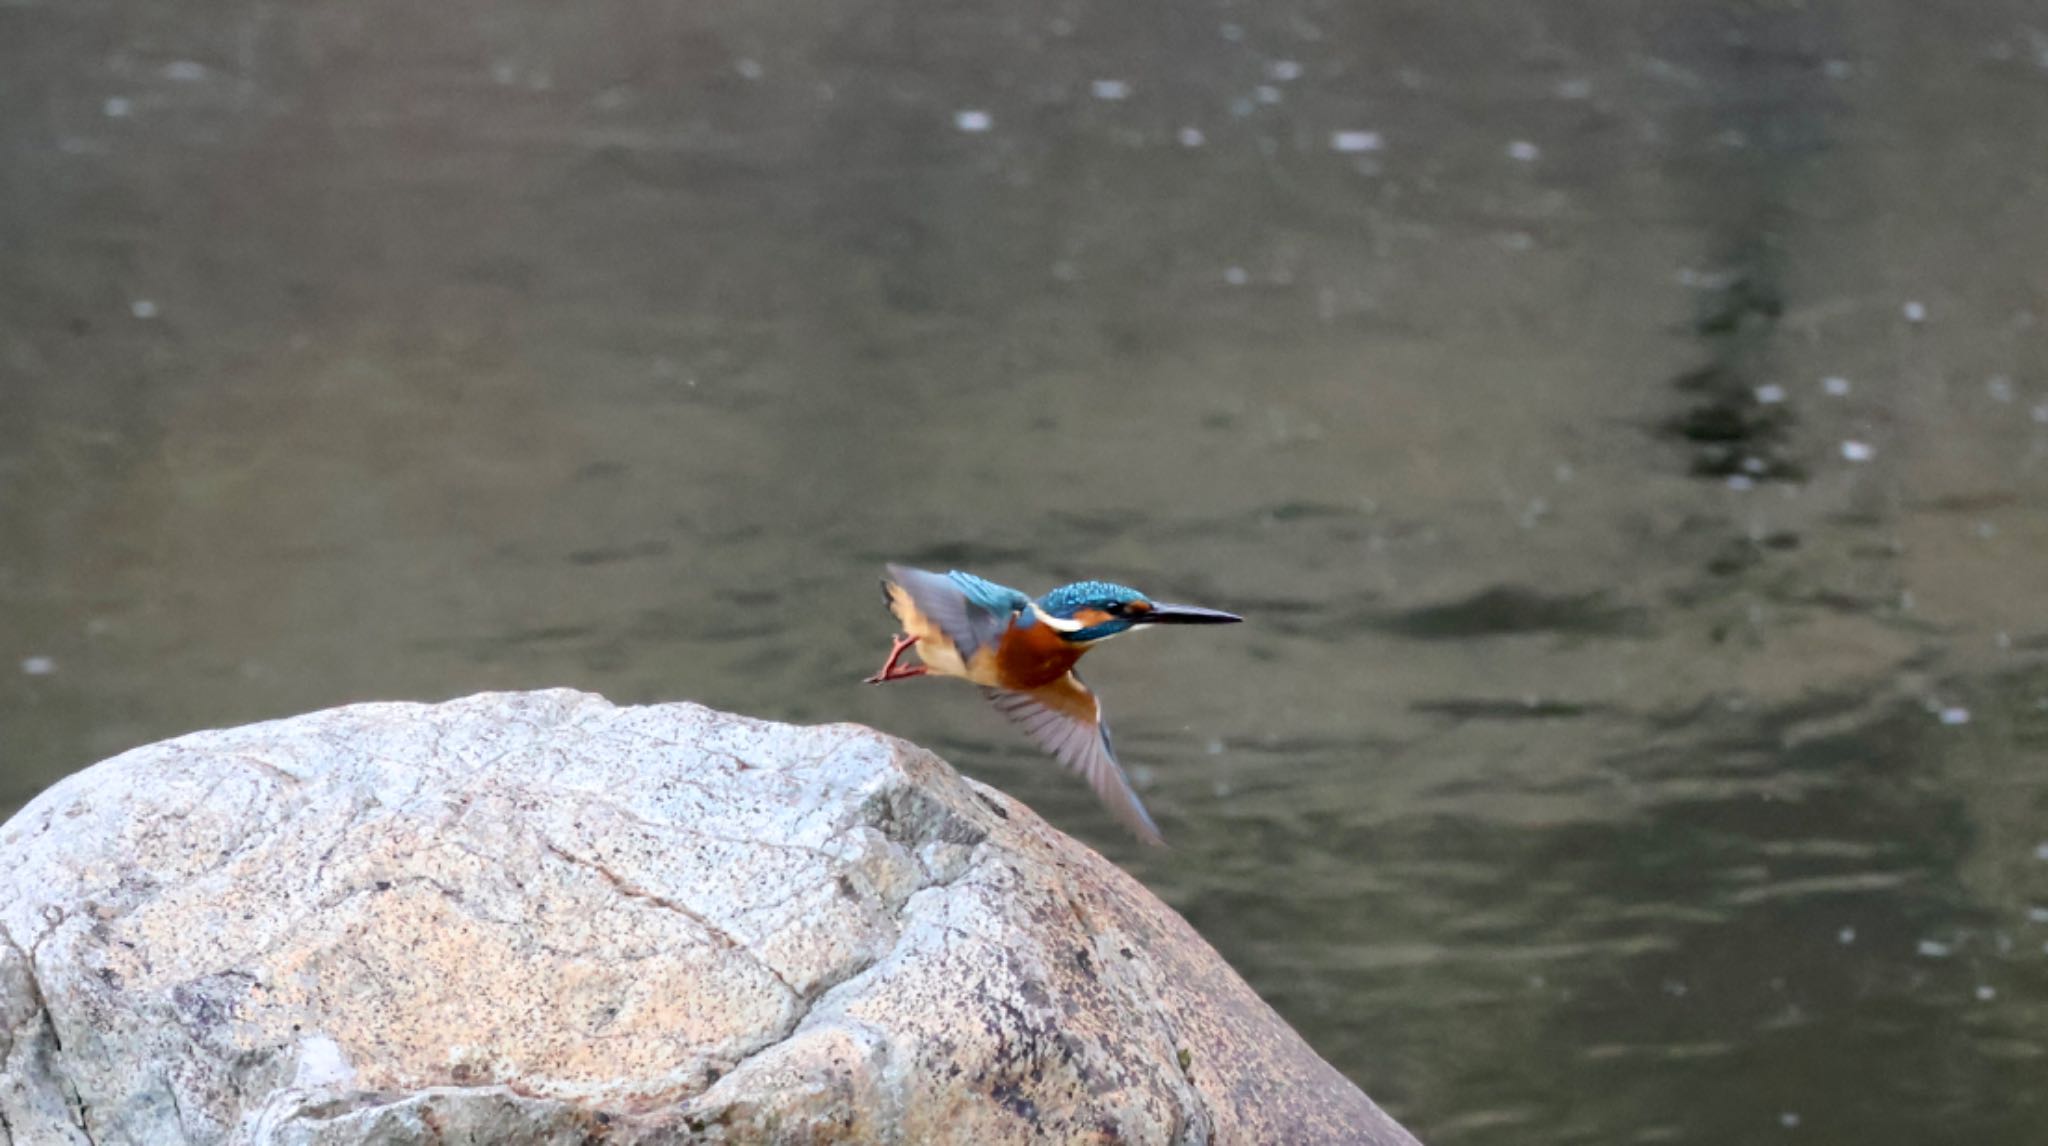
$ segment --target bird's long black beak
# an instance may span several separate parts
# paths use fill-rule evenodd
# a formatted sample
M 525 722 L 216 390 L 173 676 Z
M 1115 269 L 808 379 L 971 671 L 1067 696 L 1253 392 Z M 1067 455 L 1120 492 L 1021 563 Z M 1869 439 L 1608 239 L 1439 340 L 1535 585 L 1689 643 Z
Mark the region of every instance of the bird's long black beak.
M 1242 622 L 1242 617 L 1226 612 L 1197 606 L 1169 604 L 1154 604 L 1153 608 L 1142 616 L 1142 623 L 1179 624 L 1220 624 Z

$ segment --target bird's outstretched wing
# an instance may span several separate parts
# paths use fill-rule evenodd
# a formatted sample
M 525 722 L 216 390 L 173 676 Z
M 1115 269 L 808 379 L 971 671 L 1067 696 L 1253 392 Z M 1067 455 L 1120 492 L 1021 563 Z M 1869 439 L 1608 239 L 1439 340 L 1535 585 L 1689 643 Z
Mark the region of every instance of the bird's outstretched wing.
M 1147 845 L 1162 846 L 1165 839 L 1128 782 L 1114 752 L 1106 724 L 1102 720 L 1099 702 L 1076 674 L 1069 673 L 1053 684 L 1027 692 L 988 688 L 983 689 L 993 704 L 1063 765 L 1085 778 L 1111 814 Z
M 940 574 L 890 563 L 886 567 L 890 582 L 904 590 L 917 610 L 955 644 L 962 662 L 970 662 L 979 648 L 995 645 L 1017 611 L 1029 607 L 1030 599 L 1023 593 L 962 572 Z M 898 617 L 914 630 L 910 617 Z

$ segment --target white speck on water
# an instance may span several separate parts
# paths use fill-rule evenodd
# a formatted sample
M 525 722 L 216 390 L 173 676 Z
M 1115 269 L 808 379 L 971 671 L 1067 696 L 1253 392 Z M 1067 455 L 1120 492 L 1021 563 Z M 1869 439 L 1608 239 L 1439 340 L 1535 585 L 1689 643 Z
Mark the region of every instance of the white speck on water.
M 157 304 L 148 299 L 136 299 L 131 302 L 130 309 L 133 317 L 145 320 L 157 318 L 159 311 Z
M 1791 1111 L 1780 1112 L 1779 1119 L 1780 1125 L 1786 1129 L 1796 1129 L 1801 1123 L 1801 1117 L 1797 1112 Z
M 1920 323 L 1925 321 L 1927 317 L 1927 310 L 1923 303 L 1916 300 L 1909 300 L 1902 305 L 1901 312 L 1906 321 L 1913 323 Z
M 1899 596 L 1899 608 L 1903 611 L 1912 611 L 1915 607 L 1916 599 L 1911 590 L 1902 590 Z
M 1688 987 L 1684 982 L 1677 980 L 1665 980 L 1662 985 L 1663 992 L 1672 997 L 1685 997 L 1688 993 Z
M 1993 642 L 1995 647 L 2002 649 L 2010 649 L 2012 645 L 2012 640 L 2010 634 L 2004 631 L 2000 631 L 1994 634 Z
M 1830 376 L 1822 379 L 1821 384 L 1823 391 L 1830 396 L 1839 397 L 1845 396 L 1851 392 L 1851 383 L 1847 378 L 1836 376 Z
M 1843 927 L 1838 932 L 1837 939 L 1840 944 L 1845 945 L 1849 945 L 1855 942 L 1857 934 L 1853 927 Z
M 1244 27 L 1235 23 L 1227 22 L 1219 25 L 1219 34 L 1222 39 L 1231 42 L 1241 42 L 1245 35 Z
M 1277 82 L 1291 82 L 1300 78 L 1304 72 L 1303 66 L 1298 61 L 1282 59 L 1269 62 L 1266 70 L 1268 77 Z
M 1942 724 L 1950 726 L 1959 726 L 1969 723 L 1971 715 L 1968 709 L 1960 706 L 1946 706 L 1939 711 L 1938 718 Z
M 116 96 L 107 98 L 103 104 L 103 114 L 108 118 L 126 118 L 132 113 L 133 107 L 132 103 L 128 98 Z
M 1570 463 L 1560 462 L 1553 468 L 1554 479 L 1560 483 L 1567 483 L 1573 480 L 1575 473 L 1574 467 Z
M 1130 85 L 1125 81 L 1113 79 L 1099 79 L 1092 82 L 1090 90 L 1095 99 L 1107 101 L 1118 101 L 1126 99 L 1131 93 Z
M 1511 159 L 1523 162 L 1532 162 L 1540 158 L 1541 151 L 1537 144 L 1524 140 L 1518 140 L 1507 144 L 1506 153 Z
M 1283 101 L 1284 96 L 1280 88 L 1270 85 L 1259 85 L 1254 90 L 1254 97 L 1258 103 L 1269 105 L 1276 105 Z
M 1746 474 L 1730 474 L 1725 481 L 1728 488 L 1739 492 L 1752 490 L 1755 484 L 1754 479 Z
M 765 69 L 759 61 L 751 58 L 741 58 L 735 62 L 734 67 L 736 72 L 743 78 L 752 81 L 761 79 L 765 74 Z
M 1241 286 L 1246 284 L 1249 280 L 1248 272 L 1242 266 L 1232 266 L 1225 269 L 1223 276 L 1226 282 L 1234 286 Z
M 1753 476 L 1763 476 L 1769 469 L 1768 463 L 1758 457 L 1750 456 L 1744 458 L 1740 464 L 1742 471 Z
M 1782 385 L 1774 384 L 1766 384 L 1755 388 L 1755 398 L 1761 404 L 1770 405 L 1784 402 L 1788 394 Z
M 161 71 L 165 78 L 179 82 L 195 82 L 205 79 L 208 71 L 204 66 L 194 61 L 181 60 L 168 63 Z
M 2014 395 L 2012 383 L 2009 377 L 2002 375 L 1997 375 L 1987 380 L 1986 385 L 1987 394 L 1995 401 L 2006 403 L 2013 401 Z
M 1979 521 L 1975 528 L 1975 533 L 1980 539 L 1988 540 L 1996 536 L 1997 530 L 1995 524 L 1987 521 Z
M 1231 784 L 1223 779 L 1212 782 L 1212 794 L 1219 799 L 1228 798 L 1232 793 L 1233 789 Z
M 2048 424 L 2048 403 L 2044 403 L 2036 405 L 2032 408 L 2031 413 L 2032 418 L 2035 422 L 2040 423 Z
M 2048 862 L 2048 840 L 2036 845 L 2034 853 L 2036 859 L 2043 862 Z
M 1987 984 L 1978 986 L 1975 990 L 1975 997 L 1980 1001 L 1988 1002 L 1996 998 L 1997 992 L 1993 986 Z
M 1823 72 L 1826 77 L 1833 80 L 1840 80 L 1848 78 L 1853 72 L 1853 67 L 1848 61 L 1840 59 L 1831 59 L 1824 62 L 1823 67 Z
M 33 676 L 43 676 L 52 674 L 56 668 L 56 664 L 53 658 L 45 655 L 35 655 L 24 658 L 20 663 L 20 669 L 23 674 Z
M 1952 945 L 1944 943 L 1931 939 L 1921 939 L 1916 946 L 1916 953 L 1922 957 L 1931 958 L 1946 958 L 1953 953 Z
M 1226 747 L 1224 741 L 1220 738 L 1212 738 L 1206 743 L 1206 750 L 1209 755 L 1220 755 L 1224 753 Z
M 1497 240 L 1504 249 L 1515 252 L 1524 252 L 1534 249 L 1536 242 L 1534 237 L 1526 232 L 1514 231 L 1500 235 Z
M 981 133 L 989 131 L 994 123 L 992 117 L 988 112 L 977 109 L 963 109 L 955 112 L 954 121 L 957 130 L 968 133 Z
M 514 84 L 518 77 L 518 69 L 514 64 L 508 61 L 500 61 L 493 64 L 491 71 L 492 78 L 498 84 L 508 86 Z
M 1560 81 L 1553 90 L 1559 98 L 1570 100 L 1582 100 L 1590 98 L 1594 89 L 1593 83 L 1589 78 L 1577 77 Z
M 2048 907 L 2029 907 L 2026 912 L 2029 921 L 2033 923 L 2048 923 Z
M 1853 440 L 1842 441 L 1840 449 L 1842 457 L 1846 460 L 1854 462 L 1866 462 L 1873 459 L 1875 452 L 1873 447 L 1866 443 Z
M 1183 148 L 1198 148 L 1206 144 L 1206 136 L 1199 128 L 1191 126 L 1181 127 L 1176 138 Z
M 1332 133 L 1330 137 L 1330 148 L 1336 152 L 1350 154 L 1376 152 L 1383 148 L 1383 137 L 1380 132 L 1363 130 L 1340 130 Z

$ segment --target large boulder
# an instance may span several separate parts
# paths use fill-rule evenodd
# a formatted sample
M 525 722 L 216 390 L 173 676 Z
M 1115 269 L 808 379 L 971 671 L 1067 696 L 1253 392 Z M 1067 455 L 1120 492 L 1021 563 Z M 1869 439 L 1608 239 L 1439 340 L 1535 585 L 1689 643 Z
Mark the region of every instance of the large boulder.
M 1178 916 L 1118 869 L 1002 794 L 965 780 L 932 754 L 859 726 L 788 727 L 683 704 L 621 709 L 593 695 L 556 691 L 480 696 L 437 706 L 372 703 L 170 741 L 123 754 L 55 785 L 0 829 L 0 1136 L 18 1144 L 852 1142 L 1410 1143 L 1414 1140 L 1300 1040 Z

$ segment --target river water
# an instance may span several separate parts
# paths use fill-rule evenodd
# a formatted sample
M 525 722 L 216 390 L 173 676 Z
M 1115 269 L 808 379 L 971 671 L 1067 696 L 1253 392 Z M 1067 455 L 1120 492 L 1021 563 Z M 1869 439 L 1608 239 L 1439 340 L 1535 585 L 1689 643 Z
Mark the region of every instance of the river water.
M 0 812 L 92 760 L 164 736 L 355 701 L 567 684 L 629 703 L 684 698 L 787 721 L 860 721 L 923 742 L 1117 858 L 1173 903 L 1328 1057 L 1432 1144 L 2048 1142 L 2048 213 L 2048 15 L 2021 0 L 1437 3 L 786 3 L 0 0 Z M 968 568 L 1034 591 L 1088 575 L 1246 614 L 1245 626 L 1131 636 L 1089 659 L 1127 760 L 1175 848 L 1144 852 L 963 687 L 858 687 L 888 646 L 874 579 L 883 560 Z

